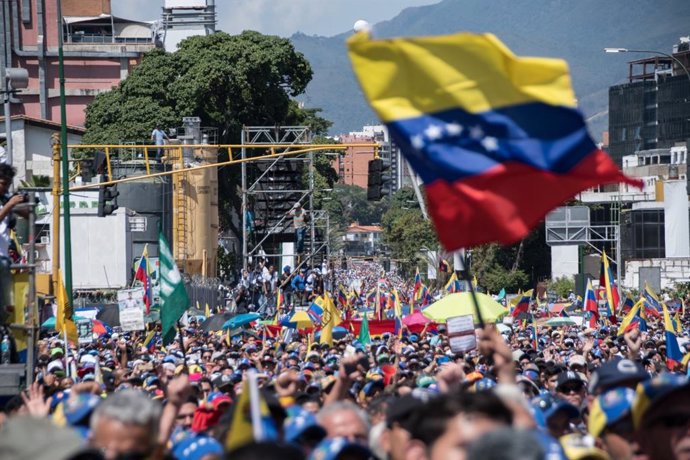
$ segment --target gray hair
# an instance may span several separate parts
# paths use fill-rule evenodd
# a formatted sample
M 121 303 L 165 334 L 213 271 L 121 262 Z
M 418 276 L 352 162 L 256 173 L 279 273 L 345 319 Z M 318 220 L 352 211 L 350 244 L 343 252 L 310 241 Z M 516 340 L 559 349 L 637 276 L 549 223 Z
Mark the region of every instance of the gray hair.
M 90 426 L 92 430 L 96 429 L 98 422 L 101 417 L 115 420 L 124 424 L 148 427 L 154 440 L 158 434 L 159 425 L 162 408 L 160 404 L 152 399 L 140 390 L 126 389 L 112 394 L 96 407 L 90 421 Z
M 339 400 L 341 401 L 336 401 L 325 406 L 321 409 L 317 415 L 317 421 L 321 424 L 323 420 L 337 412 L 346 411 L 350 411 L 356 414 L 356 415 L 362 422 L 368 431 L 372 428 L 367 413 L 357 405 L 350 401 L 346 400 Z
M 512 428 L 503 428 L 485 434 L 470 445 L 467 456 L 468 460 L 541 460 L 545 458 L 545 452 L 533 434 L 525 430 L 519 430 Z

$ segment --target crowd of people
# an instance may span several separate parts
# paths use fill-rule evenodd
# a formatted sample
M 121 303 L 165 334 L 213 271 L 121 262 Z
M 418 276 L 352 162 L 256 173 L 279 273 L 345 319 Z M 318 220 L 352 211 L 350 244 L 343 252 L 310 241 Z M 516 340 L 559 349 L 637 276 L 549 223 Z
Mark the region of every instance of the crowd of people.
M 690 382 L 686 363 L 667 363 L 664 321 L 651 317 L 644 332 L 633 327 L 620 334 L 618 326 L 602 321 L 598 328 L 527 326 L 517 321 L 501 330 L 490 324 L 477 330 L 477 348 L 463 353 L 453 352 L 443 323 L 418 333 L 384 334 L 363 339 L 352 332 L 331 341 L 320 341 L 312 333 L 270 334 L 257 322 L 235 333 L 207 331 L 192 319 L 170 345 L 150 338 L 159 325 L 149 324 L 151 331 L 104 334 L 89 345 L 65 344 L 59 335 L 44 336 L 39 343 L 36 378 L 25 392 L 5 403 L 0 421 L 0 459 L 220 459 L 385 459 L 398 460 L 487 459 L 690 459 Z M 380 266 L 364 265 L 348 270 L 336 270 L 311 287 L 310 297 L 324 289 L 323 279 L 365 291 L 380 283 Z M 282 285 L 273 267 L 262 266 L 271 276 L 262 287 L 265 296 Z M 687 354 L 688 316 L 684 316 L 679 341 Z M 388 284 L 401 291 L 411 284 L 387 275 Z M 296 277 L 289 271 L 290 283 L 282 283 L 283 291 Z

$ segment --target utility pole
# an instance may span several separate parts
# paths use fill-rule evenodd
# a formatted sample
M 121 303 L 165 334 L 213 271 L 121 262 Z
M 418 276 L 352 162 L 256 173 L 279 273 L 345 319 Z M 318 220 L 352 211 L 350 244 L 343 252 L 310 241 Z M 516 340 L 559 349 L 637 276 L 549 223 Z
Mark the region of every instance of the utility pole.
M 60 181 L 60 158 L 61 152 L 60 135 L 55 132 L 52 137 L 53 181 L 52 187 L 53 211 L 51 244 L 52 254 L 51 258 L 52 260 L 52 285 L 54 296 L 58 291 L 59 283 L 58 279 L 60 264 Z
M 71 239 L 70 211 L 69 194 L 69 162 L 67 144 L 67 132 L 66 109 L 63 45 L 63 20 L 61 6 L 61 0 L 57 0 L 58 59 L 59 63 L 59 80 L 60 102 L 61 125 L 60 140 L 62 164 L 62 179 L 64 230 L 64 268 L 65 278 L 64 282 L 69 304 L 71 307 L 73 304 L 72 278 Z

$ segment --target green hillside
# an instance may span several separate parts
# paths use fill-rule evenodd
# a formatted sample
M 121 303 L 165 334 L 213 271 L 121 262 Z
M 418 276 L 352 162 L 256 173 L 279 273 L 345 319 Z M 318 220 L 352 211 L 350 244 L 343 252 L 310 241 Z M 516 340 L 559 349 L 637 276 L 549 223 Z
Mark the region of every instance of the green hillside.
M 603 47 L 620 47 L 657 50 L 669 53 L 680 36 L 690 35 L 690 4 L 685 0 L 444 0 L 437 4 L 407 9 L 391 20 L 374 25 L 374 36 L 381 37 L 441 34 L 462 31 L 494 33 L 517 54 L 565 58 L 569 62 L 577 95 L 581 106 L 590 123 L 592 133 L 598 140 L 607 126 L 607 90 L 610 85 L 624 82 L 628 71 L 627 61 L 644 56 L 633 54 L 604 54 Z M 365 124 L 377 123 L 377 118 L 366 104 L 354 78 L 346 53 L 345 41 L 350 31 L 329 38 L 296 34 L 291 39 L 298 50 L 304 53 L 313 66 L 314 77 L 302 99 L 308 107 L 324 108 L 324 116 L 334 122 L 331 132 L 335 134 L 360 129 Z

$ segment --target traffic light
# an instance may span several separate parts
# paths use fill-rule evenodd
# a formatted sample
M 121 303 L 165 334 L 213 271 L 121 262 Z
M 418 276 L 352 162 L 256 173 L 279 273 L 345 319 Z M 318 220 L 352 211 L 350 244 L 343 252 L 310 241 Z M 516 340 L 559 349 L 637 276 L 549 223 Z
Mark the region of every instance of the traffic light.
M 118 209 L 117 198 L 119 196 L 119 192 L 117 190 L 117 185 L 107 185 L 99 187 L 98 212 L 98 217 L 104 217 L 113 214 L 116 209 Z
M 389 195 L 390 193 L 391 176 L 389 171 L 390 169 L 390 162 L 379 158 L 369 161 L 368 166 L 367 201 L 379 201 L 385 195 Z

